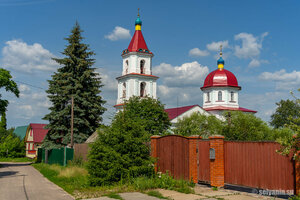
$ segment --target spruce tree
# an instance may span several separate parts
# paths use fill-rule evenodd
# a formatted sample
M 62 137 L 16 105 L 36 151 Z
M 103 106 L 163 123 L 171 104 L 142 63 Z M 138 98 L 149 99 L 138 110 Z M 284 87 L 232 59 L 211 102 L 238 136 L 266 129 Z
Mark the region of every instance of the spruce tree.
M 57 148 L 69 144 L 71 139 L 70 135 L 71 107 L 71 97 L 74 96 L 74 143 L 83 143 L 99 126 L 102 120 L 102 115 L 106 109 L 102 106 L 105 102 L 100 95 L 102 86 L 101 79 L 93 67 L 94 59 L 90 57 L 96 54 L 89 49 L 87 44 L 82 43 L 83 38 L 81 35 L 82 31 L 77 21 L 71 32 L 72 34 L 67 38 L 68 44 L 62 53 L 65 58 L 52 58 L 61 66 L 52 76 L 52 80 L 49 80 L 49 88 L 46 92 L 48 93 L 48 97 L 52 104 L 50 108 L 50 113 L 45 116 L 44 119 L 49 121 L 49 124 L 45 127 L 50 130 L 44 140 L 43 146 L 47 148 Z

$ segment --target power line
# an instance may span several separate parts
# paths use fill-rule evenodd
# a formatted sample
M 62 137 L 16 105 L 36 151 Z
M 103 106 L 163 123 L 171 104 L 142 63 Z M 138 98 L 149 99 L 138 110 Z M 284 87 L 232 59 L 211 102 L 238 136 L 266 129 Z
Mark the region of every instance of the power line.
M 27 85 L 34 88 L 40 89 L 45 91 L 47 89 L 37 86 L 33 86 L 35 85 L 30 84 L 20 81 L 15 80 L 15 82 L 17 82 L 22 84 Z

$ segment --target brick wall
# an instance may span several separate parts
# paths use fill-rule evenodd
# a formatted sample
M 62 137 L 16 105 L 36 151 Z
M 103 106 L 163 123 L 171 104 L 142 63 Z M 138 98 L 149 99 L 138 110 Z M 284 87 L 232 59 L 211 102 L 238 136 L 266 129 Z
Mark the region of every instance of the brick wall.
M 198 159 L 197 161 L 198 155 L 198 142 L 200 138 L 201 140 L 201 136 L 195 135 L 196 136 L 192 136 L 188 137 L 189 141 L 189 180 L 194 181 L 192 182 L 197 183 L 198 181 Z
M 215 151 L 215 159 L 211 159 L 210 162 L 210 181 L 211 181 L 210 185 L 216 187 L 223 187 L 224 185 L 224 136 L 220 136 L 216 135 L 217 136 L 213 136 L 209 137 L 210 141 L 210 148 L 213 148 Z

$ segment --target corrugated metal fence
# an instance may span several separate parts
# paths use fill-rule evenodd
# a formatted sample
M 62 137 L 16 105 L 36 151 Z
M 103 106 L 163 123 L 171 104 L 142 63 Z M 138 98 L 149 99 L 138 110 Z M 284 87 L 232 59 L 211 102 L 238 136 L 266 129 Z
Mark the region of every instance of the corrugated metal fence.
M 70 148 L 64 147 L 63 148 L 47 150 L 43 148 L 39 148 L 38 151 L 37 163 L 38 162 L 39 162 L 51 164 L 58 164 L 63 166 L 67 166 L 66 165 L 69 160 L 73 160 L 74 150 Z
M 224 147 L 225 167 L 225 183 L 245 186 L 257 188 L 261 188 L 271 190 L 294 190 L 294 164 L 291 156 L 285 156 L 281 155 L 276 152 L 280 147 L 279 143 L 271 142 L 239 142 L 225 141 Z

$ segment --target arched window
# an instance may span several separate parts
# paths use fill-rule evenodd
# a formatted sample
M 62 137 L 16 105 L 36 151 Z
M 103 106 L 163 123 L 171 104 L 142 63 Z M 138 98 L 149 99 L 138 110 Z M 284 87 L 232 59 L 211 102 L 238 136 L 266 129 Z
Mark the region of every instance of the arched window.
M 140 73 L 143 74 L 145 73 L 145 69 L 144 68 L 145 64 L 145 60 L 141 60 L 140 63 Z
M 125 74 L 128 74 L 129 61 L 127 59 L 125 62 Z
M 144 82 L 143 81 L 140 85 L 140 97 L 144 97 L 146 93 L 145 89 L 146 87 L 146 83 Z
M 210 94 L 211 93 L 207 92 L 207 102 L 210 102 Z
M 234 92 L 229 93 L 231 94 L 231 100 L 233 103 L 234 99 Z
M 219 91 L 218 94 L 218 101 L 222 101 L 222 91 Z
M 123 89 L 122 98 L 126 98 L 126 83 L 123 83 Z

